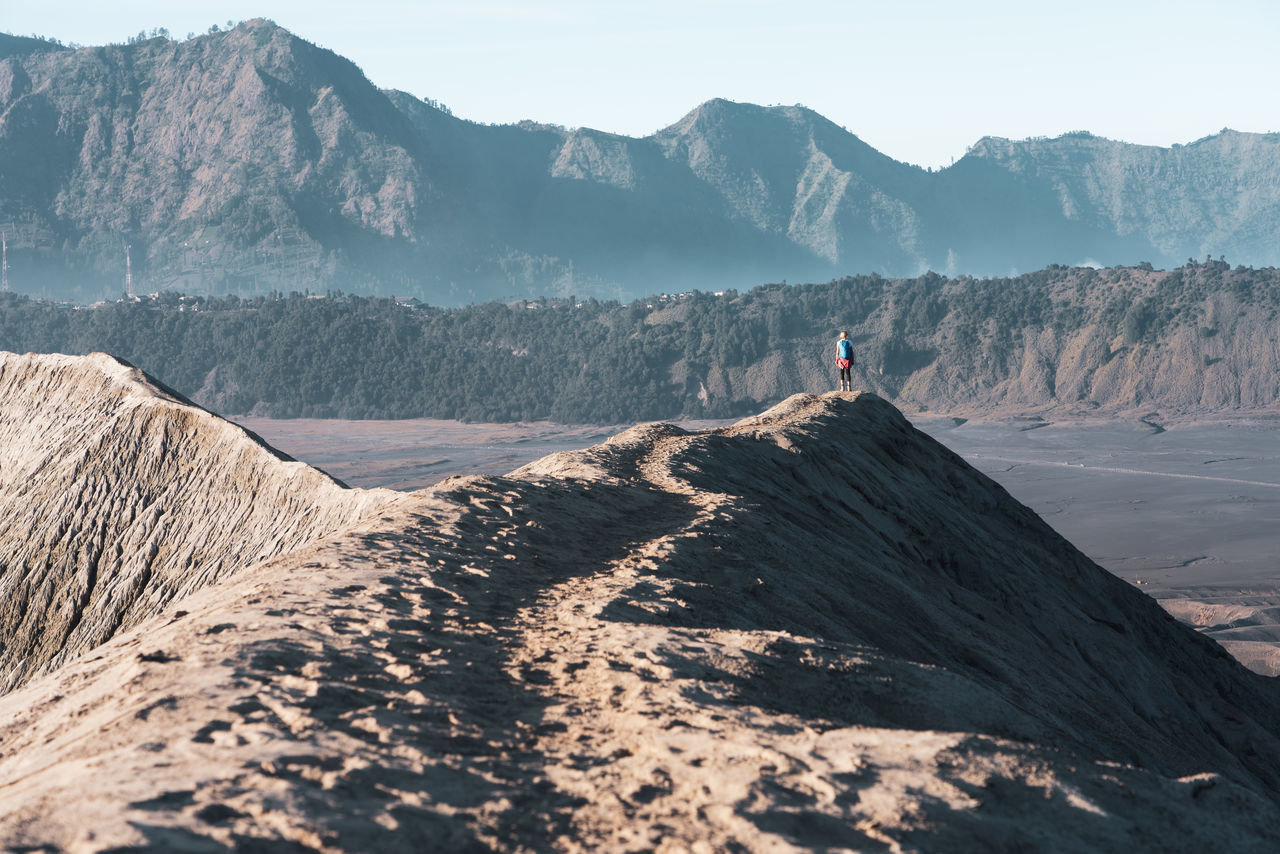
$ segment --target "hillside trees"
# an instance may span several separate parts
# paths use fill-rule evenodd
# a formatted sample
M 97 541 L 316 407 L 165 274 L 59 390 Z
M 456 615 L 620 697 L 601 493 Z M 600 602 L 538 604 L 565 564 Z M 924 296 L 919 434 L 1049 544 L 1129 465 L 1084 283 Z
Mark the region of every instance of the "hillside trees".
M 1280 302 L 1280 275 L 1274 269 L 1252 270 L 1213 262 L 1166 272 L 1124 267 L 1101 271 L 1057 267 L 1006 279 L 945 278 L 934 274 L 899 280 L 857 275 L 822 284 L 762 286 L 743 293 L 666 295 L 630 303 L 546 299 L 443 309 L 381 297 L 274 295 L 250 299 L 165 296 L 76 308 L 0 294 L 0 350 L 78 353 L 106 351 L 127 359 L 186 395 L 222 413 L 296 417 L 389 418 L 427 417 L 498 421 L 551 419 L 562 422 L 620 423 L 688 416 L 739 416 L 797 391 L 830 389 L 829 345 L 841 329 L 850 330 L 864 387 L 900 402 L 942 408 L 1024 400 L 1026 405 L 1125 403 L 1116 389 L 1139 388 L 1180 400 L 1184 389 L 1232 389 L 1233 399 L 1263 401 L 1280 365 L 1271 331 Z M 1114 376 L 1113 357 L 1129 350 L 1123 371 L 1168 374 L 1162 380 L 1125 385 Z M 1057 375 L 1064 371 L 1072 377 L 1059 401 Z M 1232 347 L 1252 348 L 1234 360 L 1227 358 Z M 1233 363 L 1250 376 L 1221 374 Z

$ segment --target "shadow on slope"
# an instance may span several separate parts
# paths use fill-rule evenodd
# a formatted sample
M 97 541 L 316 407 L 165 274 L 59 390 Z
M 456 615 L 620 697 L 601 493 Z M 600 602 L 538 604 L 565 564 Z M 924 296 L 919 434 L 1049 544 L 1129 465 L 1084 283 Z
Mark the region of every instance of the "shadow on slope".
M 601 614 L 608 619 L 676 627 L 775 632 L 819 639 L 818 647 L 776 641 L 729 672 L 700 667 L 708 678 L 737 687 L 725 700 L 796 714 L 820 728 L 853 724 L 973 732 L 1064 747 L 1082 756 L 1127 762 L 1170 776 L 1217 770 L 1272 796 L 1280 789 L 1280 688 L 1243 668 L 1218 646 L 1176 622 L 1152 600 L 1095 565 L 995 483 L 908 423 L 891 405 L 864 393 L 854 398 L 798 396 L 730 428 L 668 440 L 659 468 L 668 489 L 686 492 L 709 508 Z M 904 679 L 933 683 L 931 690 L 870 691 L 855 661 L 870 657 L 893 665 Z M 921 675 L 921 668 L 944 668 L 952 687 L 939 687 L 937 674 Z M 599 449 L 580 454 L 599 461 Z

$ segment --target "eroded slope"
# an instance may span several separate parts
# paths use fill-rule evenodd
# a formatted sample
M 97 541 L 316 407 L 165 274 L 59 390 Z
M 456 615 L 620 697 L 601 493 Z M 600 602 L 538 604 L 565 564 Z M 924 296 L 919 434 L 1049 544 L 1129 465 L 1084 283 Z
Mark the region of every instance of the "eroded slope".
M 167 603 L 232 573 L 350 524 L 386 500 L 386 493 L 350 491 L 323 473 L 284 457 L 240 428 L 182 400 L 125 363 L 101 354 L 83 358 L 0 354 L 0 506 L 6 509 L 0 517 L 0 689 L 8 690 L 37 672 L 77 655 L 151 616 Z
M 663 425 L 636 428 L 588 451 L 554 455 L 505 477 L 457 478 L 387 505 L 377 517 L 195 593 L 81 659 L 0 700 L 0 842 L 12 846 L 229 850 L 287 843 L 297 850 L 837 850 L 966 851 L 1274 850 L 1280 845 L 1278 692 L 1131 588 L 1100 571 L 1007 494 L 870 395 L 801 396 L 727 429 L 694 434 Z

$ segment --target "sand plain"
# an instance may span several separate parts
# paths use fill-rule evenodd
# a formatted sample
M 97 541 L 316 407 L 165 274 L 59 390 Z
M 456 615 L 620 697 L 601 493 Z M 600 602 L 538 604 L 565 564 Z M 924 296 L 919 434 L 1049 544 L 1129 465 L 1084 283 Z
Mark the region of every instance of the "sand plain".
M 1046 420 L 1037 416 L 973 419 L 932 414 L 911 416 L 914 424 L 996 481 L 1100 565 L 1156 598 L 1177 618 L 1196 626 L 1257 672 L 1280 675 L 1280 416 L 1265 415 L 1164 418 L 1140 414 L 1116 418 L 1083 417 Z M 289 420 L 242 418 L 237 421 L 278 448 L 354 486 L 417 490 L 456 474 L 503 474 L 555 451 L 586 448 L 628 425 L 482 424 L 423 419 L 400 421 Z M 680 421 L 688 429 L 703 429 L 731 421 Z
M 1265 675 L 1280 675 L 1280 454 L 1280 417 L 1254 415 L 1184 417 L 1166 420 L 1153 416 L 1107 419 L 967 421 L 943 417 L 918 418 L 917 425 L 999 483 L 1100 565 L 1152 595 L 1174 616 L 1215 639 L 1245 665 Z

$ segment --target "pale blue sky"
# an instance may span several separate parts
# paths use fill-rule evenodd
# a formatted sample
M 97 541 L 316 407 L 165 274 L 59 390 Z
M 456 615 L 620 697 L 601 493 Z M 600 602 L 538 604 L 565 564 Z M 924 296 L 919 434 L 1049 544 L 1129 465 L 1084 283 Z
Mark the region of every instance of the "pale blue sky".
M 1018 138 L 1082 130 L 1125 141 L 1161 145 L 1191 141 L 1227 127 L 1248 131 L 1280 130 L 1276 89 L 1280 76 L 1280 2 L 1263 0 L 1038 3 L 1031 0 L 876 2 L 821 0 L 650 0 L 640 3 L 579 0 L 438 2 L 362 0 L 340 3 L 293 0 L 183 1 L 0 0 L 0 30 L 22 35 L 39 34 L 88 45 L 123 41 L 140 30 L 164 26 L 176 37 L 253 17 L 265 17 L 356 62 L 375 84 L 439 100 L 461 117 L 484 122 L 542 121 L 640 136 L 672 123 L 697 104 L 714 96 L 762 104 L 803 102 L 894 158 L 927 166 L 945 165 L 984 135 Z

